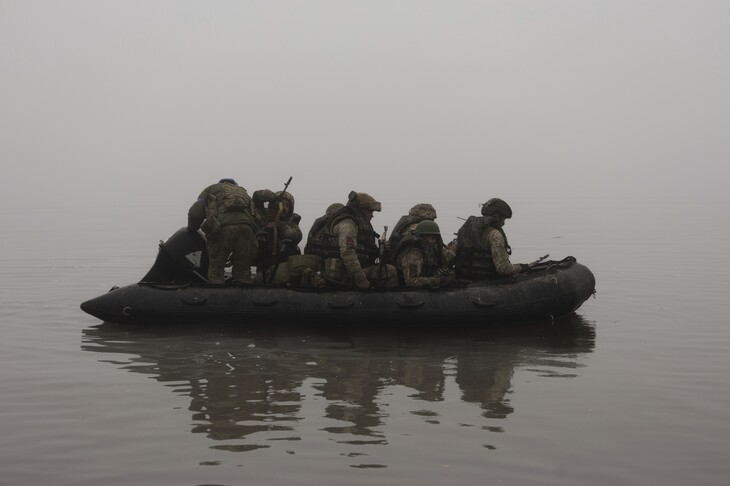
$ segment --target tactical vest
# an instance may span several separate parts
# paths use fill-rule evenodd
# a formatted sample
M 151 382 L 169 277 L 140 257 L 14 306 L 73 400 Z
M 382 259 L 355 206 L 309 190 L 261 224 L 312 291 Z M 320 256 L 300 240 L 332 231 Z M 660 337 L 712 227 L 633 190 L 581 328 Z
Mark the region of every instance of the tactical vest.
M 251 200 L 246 190 L 240 186 L 228 183 L 221 183 L 218 191 L 212 194 L 206 207 L 206 212 L 209 218 L 209 213 L 220 214 L 233 211 L 251 212 Z
M 402 216 L 396 224 L 392 231 L 390 236 L 389 241 L 391 248 L 395 248 L 404 237 L 401 233 L 407 228 L 412 225 L 428 219 L 418 215 L 409 215 L 411 214 Z
M 298 245 L 299 241 L 291 241 L 284 245 L 284 240 L 287 238 L 285 234 L 278 233 L 277 248 L 272 248 L 273 242 L 273 226 L 266 225 L 263 230 L 257 232 L 257 240 L 259 245 L 257 266 L 267 266 L 273 264 L 272 259 L 274 255 L 278 256 L 279 261 L 285 262 L 289 256 L 302 254 Z M 293 213 L 288 217 L 280 220 L 291 228 L 294 227 L 298 228 L 295 221 L 301 220 L 299 214 Z
M 248 224 L 254 231 L 258 229 L 252 215 L 251 199 L 244 188 L 230 183 L 218 183 L 207 187 L 199 197 L 199 202 L 202 197 L 202 205 L 204 209 L 205 221 L 201 221 L 200 227 L 207 236 L 214 234 L 221 226 L 237 224 Z M 189 226 L 195 223 L 196 214 L 189 214 Z
M 312 249 L 317 247 L 317 240 L 321 235 L 325 228 L 328 219 L 328 215 L 324 215 L 316 219 L 313 223 L 309 232 L 307 240 L 304 251 L 305 254 L 317 254 L 312 251 Z
M 439 250 L 434 261 L 433 253 L 426 250 L 426 243 L 423 238 L 418 237 L 414 235 L 406 235 L 400 242 L 394 251 L 395 257 L 394 261 L 398 263 L 401 254 L 412 248 L 416 248 L 420 250 L 424 259 L 420 276 L 427 277 L 437 276 L 444 263 L 442 248 L 439 244 Z
M 492 256 L 491 249 L 481 244 L 481 235 L 488 230 L 495 230 L 500 231 L 507 242 L 506 236 L 501 228 L 496 228 L 490 225 L 484 217 L 470 216 L 457 233 L 457 246 L 455 262 L 455 269 L 456 277 L 471 280 L 480 280 L 501 278 L 497 272 Z M 510 247 L 506 244 L 507 250 L 510 254 Z
M 351 219 L 356 225 L 358 231 L 356 245 L 356 253 L 361 266 L 365 267 L 374 264 L 379 255 L 379 250 L 376 241 L 376 234 L 371 224 L 362 217 L 359 211 L 351 207 L 346 206 L 326 217 L 323 229 L 318 238 L 309 239 L 305 248 L 305 254 L 317 255 L 325 259 L 340 259 L 340 251 L 338 237 L 333 232 L 334 226 L 345 219 Z

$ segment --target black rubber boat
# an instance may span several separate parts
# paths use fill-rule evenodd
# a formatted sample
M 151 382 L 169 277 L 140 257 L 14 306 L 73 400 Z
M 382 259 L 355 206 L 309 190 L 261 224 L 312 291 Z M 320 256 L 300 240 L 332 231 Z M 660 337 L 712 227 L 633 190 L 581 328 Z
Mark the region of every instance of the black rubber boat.
M 165 242 L 161 242 L 157 259 L 148 274 L 138 283 L 119 288 L 115 287 L 105 294 L 82 303 L 82 310 L 106 322 L 137 325 L 232 324 L 249 327 L 266 326 L 327 326 L 344 327 L 364 325 L 370 327 L 415 326 L 485 326 L 518 322 L 556 319 L 577 309 L 595 292 L 595 278 L 591 271 L 572 257 L 541 263 L 531 273 L 504 280 L 475 282 L 459 288 L 366 290 L 301 288 L 284 285 L 211 285 L 204 282 L 207 265 L 204 240 L 201 236 L 181 229 Z

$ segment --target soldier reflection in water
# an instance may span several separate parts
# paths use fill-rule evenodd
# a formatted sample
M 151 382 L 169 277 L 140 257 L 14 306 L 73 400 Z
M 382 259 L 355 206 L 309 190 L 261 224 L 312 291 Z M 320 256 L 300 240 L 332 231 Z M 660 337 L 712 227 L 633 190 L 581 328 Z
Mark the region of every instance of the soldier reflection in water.
M 408 398 L 428 403 L 446 400 L 445 389 L 450 381 L 461 390 L 460 401 L 478 405 L 485 419 L 504 419 L 514 411 L 507 397 L 512 388 L 511 379 L 515 369 L 528 363 L 534 368 L 545 355 L 551 355 L 549 367 L 560 365 L 558 355 L 562 355 L 570 372 L 575 373 L 574 359 L 578 354 L 590 352 L 594 345 L 594 330 L 577 316 L 573 316 L 567 334 L 532 337 L 491 335 L 481 342 L 472 335 L 462 338 L 452 336 L 364 337 L 321 338 L 305 336 L 267 337 L 227 337 L 225 341 L 214 342 L 196 337 L 173 338 L 168 347 L 161 351 L 157 341 L 144 334 L 138 338 L 114 326 L 86 329 L 83 349 L 100 353 L 121 353 L 129 356 L 130 363 L 122 363 L 121 369 L 151 375 L 163 383 L 175 383 L 175 390 L 191 397 L 190 409 L 196 425 L 191 429 L 221 443 L 212 446 L 217 449 L 243 451 L 270 446 L 260 441 L 230 444 L 225 441 L 246 439 L 257 433 L 274 434 L 278 440 L 300 440 L 297 428 L 305 393 L 312 392 L 325 399 L 323 417 L 347 422 L 322 429 L 338 436 L 338 441 L 356 444 L 381 444 L 388 443 L 380 427 L 387 424 L 389 387 L 402 386 L 414 391 Z M 438 421 L 438 417 L 423 412 L 425 405 L 412 412 L 428 421 Z

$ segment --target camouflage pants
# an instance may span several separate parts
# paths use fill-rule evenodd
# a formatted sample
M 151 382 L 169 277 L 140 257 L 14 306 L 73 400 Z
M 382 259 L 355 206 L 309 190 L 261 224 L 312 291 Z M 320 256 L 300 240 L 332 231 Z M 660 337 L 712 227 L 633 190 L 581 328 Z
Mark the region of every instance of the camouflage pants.
M 232 265 L 232 273 L 233 281 L 239 283 L 251 283 L 251 269 L 257 250 L 257 242 L 252 228 L 248 224 L 223 225 L 207 238 L 207 247 L 209 258 L 208 281 L 214 284 L 224 284 L 224 270 L 230 255 Z
M 393 265 L 387 264 L 383 265 L 382 270 L 379 264 L 374 265 L 363 268 L 364 275 L 370 283 L 371 287 L 380 288 L 393 288 L 399 286 L 397 271 Z M 323 275 L 326 280 L 339 285 L 352 286 L 356 286 L 353 276 L 348 274 L 341 259 L 326 259 L 324 263 L 324 268 Z
M 365 275 L 373 287 L 378 288 L 394 288 L 399 286 L 397 271 L 394 266 L 389 264 L 383 265 L 382 272 L 379 264 L 364 268 Z

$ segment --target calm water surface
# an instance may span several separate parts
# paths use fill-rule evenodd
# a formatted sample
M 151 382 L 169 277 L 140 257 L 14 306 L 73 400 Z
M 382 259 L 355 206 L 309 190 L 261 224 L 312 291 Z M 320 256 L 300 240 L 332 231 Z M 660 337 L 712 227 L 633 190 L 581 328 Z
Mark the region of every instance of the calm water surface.
M 414 333 L 321 332 L 219 328 L 137 329 L 104 324 L 78 310 L 81 301 L 141 278 L 155 257 L 157 241 L 177 230 L 179 221 L 139 220 L 143 207 L 104 208 L 109 218 L 67 221 L 64 208 L 1 209 L 0 221 L 6 230 L 0 270 L 0 316 L 3 336 L 0 357 L 0 485 L 372 484 L 508 484 L 523 485 L 726 484 L 730 476 L 730 328 L 725 294 L 730 287 L 730 230 L 724 221 L 730 204 L 672 204 L 656 201 L 605 204 L 599 201 L 525 202 L 506 227 L 517 261 L 527 261 L 548 251 L 555 258 L 572 255 L 595 271 L 598 293 L 575 314 L 556 322 L 466 332 L 445 321 L 442 332 Z M 42 214 L 51 222 L 28 231 L 26 220 Z

